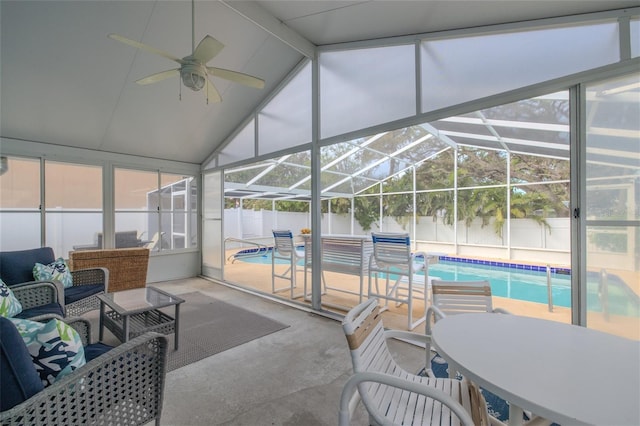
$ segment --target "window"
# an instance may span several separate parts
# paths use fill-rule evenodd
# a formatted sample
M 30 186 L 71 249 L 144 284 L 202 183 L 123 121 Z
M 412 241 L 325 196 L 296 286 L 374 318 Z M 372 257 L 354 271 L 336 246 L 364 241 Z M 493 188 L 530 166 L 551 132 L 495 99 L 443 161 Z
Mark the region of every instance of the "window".
M 619 61 L 617 21 L 517 31 L 507 33 L 485 34 L 459 38 L 428 40 L 421 44 L 422 102 L 423 111 L 430 111 L 581 71 Z
M 324 52 L 319 55 L 320 82 L 321 136 L 325 138 L 389 121 L 410 116 L 416 113 L 415 68 L 415 46 L 407 45 L 360 49 L 330 52 Z
M 638 260 L 640 251 L 640 210 L 638 202 L 640 198 L 640 181 L 638 177 L 640 142 L 640 103 L 638 95 L 640 84 L 640 72 L 625 77 L 601 82 L 587 86 L 586 122 L 586 214 L 582 215 L 586 222 L 586 279 L 582 285 L 586 287 L 587 327 L 627 336 L 637 334 L 640 309 Z
M 115 210 L 115 247 L 146 247 L 155 251 L 197 247 L 197 187 L 193 176 L 116 168 L 114 172 Z
M 41 242 L 40 223 L 40 159 L 13 157 L 3 157 L 6 161 L 6 165 L 0 175 L 0 246 L 4 251 L 17 250 L 22 250 L 40 246 Z
M 102 167 L 98 166 L 75 164 L 51 161 L 45 161 L 45 237 L 46 245 L 52 247 L 57 256 L 67 257 L 69 251 L 85 248 L 101 248 L 101 234 L 103 219 Z

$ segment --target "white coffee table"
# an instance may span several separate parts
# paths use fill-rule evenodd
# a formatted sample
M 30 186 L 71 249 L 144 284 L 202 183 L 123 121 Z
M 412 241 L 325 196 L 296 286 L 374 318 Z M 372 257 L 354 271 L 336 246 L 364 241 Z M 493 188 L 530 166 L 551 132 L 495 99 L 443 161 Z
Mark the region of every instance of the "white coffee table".
M 640 342 L 627 339 L 583 327 L 515 315 L 481 313 L 453 315 L 437 321 L 432 331 L 433 345 L 441 356 L 466 377 L 511 403 L 509 424 L 522 424 L 522 409 L 529 410 L 535 414 L 563 425 L 587 424 L 604 425 L 640 425 Z

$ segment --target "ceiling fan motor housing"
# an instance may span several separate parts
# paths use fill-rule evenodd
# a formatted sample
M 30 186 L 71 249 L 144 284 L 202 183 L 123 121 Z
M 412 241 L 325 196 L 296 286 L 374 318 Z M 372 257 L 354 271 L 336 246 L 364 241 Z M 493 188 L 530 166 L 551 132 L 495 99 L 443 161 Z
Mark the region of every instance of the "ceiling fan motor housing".
M 206 82 L 206 72 L 204 68 L 201 64 L 184 64 L 180 71 L 182 81 L 184 85 L 194 91 L 199 91 L 205 86 Z

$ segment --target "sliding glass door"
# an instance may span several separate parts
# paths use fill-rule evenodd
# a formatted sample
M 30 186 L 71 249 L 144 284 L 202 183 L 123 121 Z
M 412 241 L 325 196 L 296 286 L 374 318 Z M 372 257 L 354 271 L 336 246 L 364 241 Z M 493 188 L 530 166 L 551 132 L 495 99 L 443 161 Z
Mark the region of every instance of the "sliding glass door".
M 586 89 L 586 187 L 585 200 L 586 214 L 581 214 L 586 226 L 586 285 L 581 286 L 586 293 L 587 326 L 615 334 L 640 340 L 640 72 L 630 75 L 589 85 Z

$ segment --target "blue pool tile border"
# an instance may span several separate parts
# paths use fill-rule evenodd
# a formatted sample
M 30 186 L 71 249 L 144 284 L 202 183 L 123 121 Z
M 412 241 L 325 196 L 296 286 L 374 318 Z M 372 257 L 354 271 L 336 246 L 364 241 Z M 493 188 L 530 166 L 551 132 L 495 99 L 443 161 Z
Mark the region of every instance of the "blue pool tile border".
M 450 256 L 432 253 L 437 256 L 439 260 L 455 262 L 507 268 L 524 270 L 528 271 L 545 272 L 546 274 L 547 266 L 545 265 L 538 265 L 524 264 L 509 262 L 496 261 Z M 550 269 L 551 273 L 563 275 L 571 275 L 571 268 L 555 267 L 551 266 Z M 267 250 L 255 248 L 242 250 L 235 254 L 252 254 L 264 251 L 272 251 L 271 246 Z
M 457 257 L 454 256 L 438 255 L 439 260 L 463 263 L 475 264 L 488 266 L 501 267 L 507 268 L 541 272 L 546 272 L 547 266 L 524 264 L 509 262 L 495 261 L 476 259 Z M 571 275 L 571 271 L 570 268 L 556 267 L 550 267 L 551 273 L 565 275 Z

